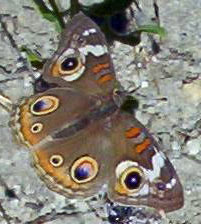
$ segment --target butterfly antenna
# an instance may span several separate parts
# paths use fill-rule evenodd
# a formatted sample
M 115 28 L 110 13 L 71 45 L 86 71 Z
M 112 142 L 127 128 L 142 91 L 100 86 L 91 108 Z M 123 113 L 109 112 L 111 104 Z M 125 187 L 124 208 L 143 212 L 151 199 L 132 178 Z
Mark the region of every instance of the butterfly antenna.
M 13 102 L 6 96 L 0 92 L 0 105 L 9 112 L 11 112 L 13 107 Z

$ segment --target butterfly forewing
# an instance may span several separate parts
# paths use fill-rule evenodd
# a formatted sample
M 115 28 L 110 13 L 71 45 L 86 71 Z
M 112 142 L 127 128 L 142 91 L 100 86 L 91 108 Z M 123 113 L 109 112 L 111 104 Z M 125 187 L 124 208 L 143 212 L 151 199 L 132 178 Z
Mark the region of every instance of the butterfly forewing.
M 92 110 L 99 106 L 100 100 L 96 97 L 87 95 L 82 92 L 78 92 L 71 88 L 53 88 L 55 89 L 50 89 L 41 94 L 37 94 L 29 98 L 22 100 L 20 105 L 13 111 L 13 113 L 10 124 L 14 131 L 14 133 L 21 142 L 29 146 L 36 144 L 43 140 L 47 138 L 53 133 L 62 129 L 69 126 L 74 123 L 78 120 L 82 118 Z
M 74 85 L 72 86 L 86 92 L 90 94 L 99 94 L 105 95 L 111 92 L 114 88 L 115 76 L 113 65 L 109 52 L 108 46 L 103 33 L 101 32 L 99 28 L 95 23 L 82 13 L 80 13 L 75 16 L 72 19 L 67 25 L 61 37 L 58 49 L 53 56 L 49 62 L 45 65 L 44 71 L 40 80 L 44 80 L 43 83 L 48 83 L 46 88 L 49 88 L 56 85 L 57 87 L 68 86 Z M 38 91 L 44 91 L 39 85 L 42 81 L 35 84 L 38 84 Z

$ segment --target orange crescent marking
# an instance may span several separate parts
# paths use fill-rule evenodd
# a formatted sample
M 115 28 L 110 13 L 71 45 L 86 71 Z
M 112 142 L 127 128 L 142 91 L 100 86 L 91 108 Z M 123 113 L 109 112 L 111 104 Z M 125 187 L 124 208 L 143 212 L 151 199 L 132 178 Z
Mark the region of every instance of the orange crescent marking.
M 116 183 L 115 187 L 115 191 L 121 195 L 128 195 L 128 191 L 119 183 Z
M 146 138 L 143 142 L 135 147 L 135 150 L 138 151 L 136 152 L 140 154 L 141 153 L 147 149 L 151 144 L 151 140 L 148 138 Z
M 109 63 L 104 63 L 106 64 L 99 64 L 93 67 L 92 72 L 93 70 L 93 73 L 97 74 L 98 73 L 104 69 L 105 69 L 109 68 Z
M 141 131 L 141 128 L 139 128 L 133 127 L 135 128 L 131 127 L 133 128 L 128 129 L 125 133 L 126 138 L 135 138 L 140 135 Z
M 33 145 L 39 142 L 40 138 L 39 140 L 38 135 L 34 134 L 30 131 L 32 125 L 31 122 L 32 115 L 31 114 L 29 111 L 29 106 L 31 101 L 29 99 L 27 102 L 20 106 L 20 120 L 19 122 L 21 126 L 20 131 L 23 137 L 23 140 L 21 136 L 18 137 L 20 137 L 20 141 L 24 144 L 27 144 L 24 142 L 29 141 L 27 142 L 31 145 Z
M 105 75 L 99 78 L 98 81 L 99 84 L 103 84 L 109 81 L 113 80 L 113 76 L 110 74 L 106 74 L 108 75 Z
M 52 76 L 56 77 L 61 76 L 61 75 L 59 71 L 59 64 L 54 64 L 51 70 L 53 71 L 51 71 L 52 75 Z

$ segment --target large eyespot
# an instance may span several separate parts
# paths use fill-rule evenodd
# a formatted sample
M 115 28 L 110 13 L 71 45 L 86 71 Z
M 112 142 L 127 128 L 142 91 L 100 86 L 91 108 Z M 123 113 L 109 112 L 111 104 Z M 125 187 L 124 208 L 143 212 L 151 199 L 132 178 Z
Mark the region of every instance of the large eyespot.
M 143 174 L 141 170 L 136 167 L 128 167 L 123 173 L 120 178 L 120 182 L 124 189 L 130 192 L 136 192 L 141 188 L 143 181 Z
M 52 166 L 53 165 L 55 167 L 59 167 L 63 164 L 64 160 L 62 156 L 60 155 L 53 155 L 49 158 L 51 159 L 49 160 Z
M 32 125 L 31 130 L 32 133 L 37 133 L 41 132 L 43 128 L 43 124 L 41 123 L 36 123 Z
M 59 99 L 53 96 L 41 96 L 43 97 L 39 97 L 36 101 L 31 104 L 30 109 L 31 113 L 35 115 L 45 115 L 55 111 L 58 108 L 59 104 Z
M 57 77 L 61 75 L 64 80 L 69 82 L 74 81 L 80 78 L 83 73 L 85 69 L 85 60 L 86 60 L 84 55 L 76 53 L 73 49 L 69 49 L 65 52 L 64 52 L 62 56 L 60 56 L 56 63 L 53 66 L 52 71 L 52 75 Z
M 61 72 L 65 74 L 70 74 L 74 72 L 78 69 L 81 64 L 80 60 L 78 59 L 80 58 L 72 57 L 68 57 L 70 58 L 65 58 L 61 63 L 60 68 Z
M 63 61 L 61 61 L 59 68 L 59 72 L 60 74 L 65 76 L 64 79 L 69 82 L 74 81 L 81 77 L 85 69 L 85 68 L 81 61 L 79 57 L 67 57 L 69 58 L 64 58 Z
M 88 182 L 95 178 L 98 172 L 98 165 L 97 161 L 92 158 L 88 156 L 83 156 L 85 157 L 80 158 L 73 163 L 71 170 L 71 176 L 74 181 L 79 184 Z

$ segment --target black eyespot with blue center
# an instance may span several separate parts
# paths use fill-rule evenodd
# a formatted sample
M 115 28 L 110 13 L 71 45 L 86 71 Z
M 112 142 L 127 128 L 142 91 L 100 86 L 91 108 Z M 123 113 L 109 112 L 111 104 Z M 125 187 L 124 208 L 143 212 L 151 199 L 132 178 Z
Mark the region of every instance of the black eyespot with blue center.
M 166 184 L 162 182 L 160 182 L 156 183 L 156 185 L 157 189 L 161 191 L 165 191 L 166 189 Z
M 128 189 L 131 190 L 138 189 L 140 186 L 142 181 L 142 177 L 141 177 L 140 173 L 134 171 L 129 173 L 128 173 L 124 181 L 125 184 Z
M 34 102 L 30 105 L 30 112 L 35 115 L 45 115 L 50 113 L 56 110 L 59 106 L 59 99 L 57 97 L 48 95 L 47 95 L 40 97 Z
M 79 62 L 77 58 L 73 57 L 68 57 L 70 58 L 66 58 L 61 64 L 61 70 L 64 71 L 69 72 L 67 71 L 72 71 L 72 70 L 76 69 L 79 64 Z
M 71 176 L 74 181 L 79 184 L 82 184 L 90 181 L 94 179 L 98 173 L 98 164 L 96 160 L 88 156 L 83 156 L 74 162 L 71 169 Z
M 78 167 L 75 171 L 74 175 L 77 180 L 81 181 L 86 179 L 90 177 L 91 169 L 92 168 L 88 165 L 89 166 L 85 165 L 81 165 L 83 166 Z
M 33 107 L 33 109 L 35 112 L 39 112 L 42 111 L 47 108 L 47 105 L 45 101 L 43 100 L 39 100 L 41 101 L 36 102 Z

